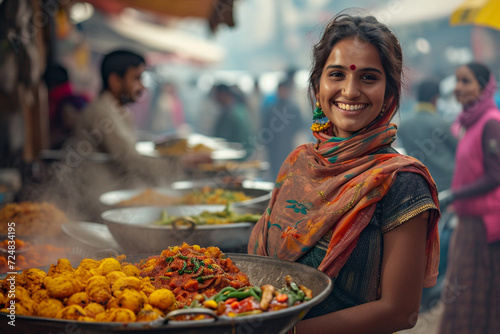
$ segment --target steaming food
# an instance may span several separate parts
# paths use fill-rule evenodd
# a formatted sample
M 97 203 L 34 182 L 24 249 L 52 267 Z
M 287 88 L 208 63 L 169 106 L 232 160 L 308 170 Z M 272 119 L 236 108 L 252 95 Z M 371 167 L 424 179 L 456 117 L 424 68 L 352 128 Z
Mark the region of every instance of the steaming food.
M 248 200 L 252 198 L 246 195 L 242 191 L 226 190 L 228 189 L 218 188 L 204 187 L 200 189 L 193 191 L 185 195 L 181 200 L 181 204 L 187 205 L 204 204 L 215 204 L 222 205 Z
M 73 269 L 67 259 L 60 259 L 56 265 L 52 265 L 47 273 L 35 268 L 26 270 L 19 274 L 8 274 L 4 280 L 0 280 L 0 312 L 9 313 L 9 306 L 14 304 L 16 315 L 34 316 L 90 322 L 121 322 L 152 321 L 164 316 L 171 311 L 182 308 L 202 307 L 209 308 L 220 315 L 235 316 L 274 311 L 299 304 L 312 298 L 311 290 L 294 283 L 290 277 L 285 278 L 287 286 L 281 289 L 267 285 L 260 287 L 251 286 L 247 275 L 243 273 L 216 247 L 189 246 L 185 243 L 181 246 L 169 247 L 159 255 L 148 258 L 133 266 L 138 270 L 129 270 L 132 264 L 125 262 L 125 256 L 97 261 L 86 259 L 82 260 L 77 268 Z M 9 296 L 11 281 L 16 283 L 16 296 Z M 184 315 L 177 320 L 191 320 L 205 317 Z M 15 304 L 10 303 L 10 299 L 15 299 Z
M 204 187 L 198 190 L 195 190 L 179 198 L 165 195 L 158 192 L 151 188 L 146 189 L 137 195 L 125 200 L 119 202 L 115 205 L 122 207 L 135 206 L 159 206 L 182 205 L 213 204 L 223 205 L 235 202 L 248 200 L 252 198 L 246 195 L 241 191 L 230 190 L 219 188 Z
M 61 235 L 61 225 L 69 221 L 64 212 L 53 204 L 46 202 L 36 203 L 38 202 L 22 202 L 18 203 L 10 203 L 5 205 L 0 211 L 0 234 L 8 234 L 8 223 L 14 222 L 16 236 L 43 236 L 52 237 Z
M 178 198 L 170 196 L 165 195 L 158 192 L 151 188 L 148 188 L 141 192 L 137 195 L 132 197 L 129 199 L 123 200 L 117 203 L 117 206 L 123 207 L 136 206 L 165 206 L 174 205 L 178 200 Z
M 241 222 L 257 222 L 261 218 L 261 214 L 238 214 L 232 211 L 228 204 L 225 209 L 222 211 L 213 212 L 205 211 L 198 215 L 183 216 L 181 217 L 168 215 L 167 209 L 162 211 L 160 219 L 152 224 L 157 225 L 171 225 L 175 222 L 181 225 L 192 223 L 196 225 L 207 225 L 229 224 Z
M 51 244 L 47 244 L 31 245 L 30 243 L 16 237 L 15 242 L 15 251 L 11 252 L 16 255 L 15 270 L 22 270 L 27 268 L 44 266 L 64 256 L 70 252 L 70 247 L 58 247 Z M 0 246 L 5 252 L 2 257 L 0 253 L 0 273 L 12 271 L 12 268 L 9 268 L 8 256 L 10 255 L 8 246 L 11 244 L 10 239 L 4 239 L 0 244 Z

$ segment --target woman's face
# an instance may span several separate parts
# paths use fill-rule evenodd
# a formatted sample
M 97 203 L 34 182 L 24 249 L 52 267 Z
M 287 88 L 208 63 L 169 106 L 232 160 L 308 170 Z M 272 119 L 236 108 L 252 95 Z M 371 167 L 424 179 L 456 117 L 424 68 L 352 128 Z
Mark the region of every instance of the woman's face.
M 457 82 L 454 91 L 455 96 L 458 102 L 459 102 L 463 105 L 467 105 L 472 104 L 479 98 L 481 92 L 479 83 L 475 77 L 472 71 L 469 67 L 464 65 L 457 68 L 456 73 L 456 78 Z
M 334 125 L 333 131 L 335 136 L 345 138 L 349 137 L 372 122 L 380 113 L 384 104 L 384 96 L 386 88 L 386 76 L 383 68 L 378 50 L 371 44 L 355 38 L 340 40 L 333 48 L 324 66 L 318 88 L 316 96 L 325 114 Z

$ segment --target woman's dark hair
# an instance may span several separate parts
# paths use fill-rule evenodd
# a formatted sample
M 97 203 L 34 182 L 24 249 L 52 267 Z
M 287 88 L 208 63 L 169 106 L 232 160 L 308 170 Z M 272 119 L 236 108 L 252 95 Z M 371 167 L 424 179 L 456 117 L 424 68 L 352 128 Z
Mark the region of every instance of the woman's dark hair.
M 131 51 L 125 50 L 116 50 L 104 56 L 101 65 L 101 69 L 102 89 L 106 91 L 109 87 L 108 78 L 113 73 L 119 74 L 118 75 L 123 78 L 129 67 L 137 67 L 144 64 L 145 66 L 145 59 L 140 55 Z
M 57 64 L 51 64 L 47 66 L 47 67 L 44 73 L 43 78 L 46 84 L 48 89 L 51 89 L 63 84 L 69 82 L 68 70 L 61 65 Z
M 489 68 L 482 64 L 477 62 L 471 62 L 465 65 L 466 66 L 473 72 L 473 73 L 480 86 L 481 90 L 482 91 L 488 83 L 490 79 L 491 73 L 489 69 Z
M 379 52 L 381 60 L 386 76 L 386 87 L 385 98 L 392 96 L 398 108 L 400 103 L 402 80 L 402 74 L 403 60 L 401 47 L 397 38 L 386 25 L 382 24 L 374 16 L 352 16 L 348 14 L 339 14 L 328 23 L 320 40 L 314 47 L 313 52 L 313 64 L 309 79 L 309 94 L 312 102 L 314 100 L 314 96 L 317 92 L 324 66 L 334 46 L 340 41 L 347 38 L 358 38 L 375 46 Z

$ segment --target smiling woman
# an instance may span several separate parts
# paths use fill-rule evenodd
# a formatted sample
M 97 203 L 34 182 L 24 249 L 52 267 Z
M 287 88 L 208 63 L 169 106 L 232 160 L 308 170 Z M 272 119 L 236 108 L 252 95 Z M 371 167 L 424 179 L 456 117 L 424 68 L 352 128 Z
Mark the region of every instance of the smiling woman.
M 332 50 L 322 73 L 316 96 L 325 114 L 334 124 L 333 131 L 337 137 L 346 138 L 351 136 L 357 131 L 369 124 L 379 115 L 383 107 L 386 82 L 385 72 L 382 65 L 378 51 L 375 46 L 357 38 L 343 40 L 337 43 Z M 349 66 L 350 63 L 355 63 Z
M 291 153 L 281 167 L 268 208 L 255 227 L 250 238 L 248 252 L 303 263 L 327 273 L 334 281 L 334 290 L 327 299 L 309 312 L 296 328 L 296 333 L 330 333 L 334 327 L 336 333 L 392 333 L 415 325 L 423 286 L 432 286 L 436 282 L 439 253 L 437 224 L 440 214 L 438 208 L 437 189 L 425 166 L 415 159 L 397 153 L 391 146 L 397 131 L 396 125 L 390 123 L 398 108 L 401 94 L 402 52 L 396 36 L 385 26 L 372 17 L 360 17 L 341 14 L 328 24 L 321 39 L 314 47 L 312 68 L 309 81 L 310 97 L 317 99 L 312 128 L 317 142 L 300 146 Z

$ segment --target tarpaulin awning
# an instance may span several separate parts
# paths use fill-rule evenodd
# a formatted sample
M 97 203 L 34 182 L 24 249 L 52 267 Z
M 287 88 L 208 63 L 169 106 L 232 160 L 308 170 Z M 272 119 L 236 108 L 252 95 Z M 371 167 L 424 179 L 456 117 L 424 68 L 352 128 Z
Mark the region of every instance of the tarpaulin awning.
M 465 25 L 470 24 L 484 26 L 495 29 L 500 30 L 500 22 L 499 18 L 500 12 L 500 0 L 466 0 L 451 14 L 450 21 L 450 25 Z
M 233 4 L 234 0 L 146 0 L 85 0 L 84 2 L 90 3 L 105 13 L 119 14 L 124 9 L 128 7 L 158 15 L 164 15 L 178 17 L 196 17 L 206 19 L 212 31 L 215 31 L 218 25 L 222 23 L 232 27 L 235 25 L 233 17 Z

